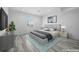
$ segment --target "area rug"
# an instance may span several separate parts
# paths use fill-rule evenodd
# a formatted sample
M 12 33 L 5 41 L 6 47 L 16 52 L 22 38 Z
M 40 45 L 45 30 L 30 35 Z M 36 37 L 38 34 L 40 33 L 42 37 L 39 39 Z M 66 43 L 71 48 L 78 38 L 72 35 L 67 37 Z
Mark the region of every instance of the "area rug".
M 55 44 L 60 40 L 55 39 L 54 41 L 51 41 L 46 44 L 42 44 L 38 41 L 34 39 L 33 39 L 28 35 L 26 35 L 27 39 L 32 43 L 32 45 L 38 49 L 39 49 L 40 52 L 47 52 L 51 47 L 55 46 Z

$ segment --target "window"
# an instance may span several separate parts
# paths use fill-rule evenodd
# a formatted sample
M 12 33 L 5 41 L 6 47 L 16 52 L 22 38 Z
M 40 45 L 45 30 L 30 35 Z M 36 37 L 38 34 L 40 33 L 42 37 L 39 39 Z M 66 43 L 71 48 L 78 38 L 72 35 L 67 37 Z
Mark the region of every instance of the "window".
M 31 16 L 27 16 L 27 21 L 26 19 L 27 25 L 33 25 L 32 18 Z

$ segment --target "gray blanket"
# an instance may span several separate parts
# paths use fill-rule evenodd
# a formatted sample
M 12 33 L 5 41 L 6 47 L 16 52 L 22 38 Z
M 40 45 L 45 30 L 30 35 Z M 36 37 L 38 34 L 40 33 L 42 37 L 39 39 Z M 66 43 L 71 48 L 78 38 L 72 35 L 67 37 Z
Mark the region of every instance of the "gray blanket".
M 31 33 L 43 39 L 48 38 L 48 42 L 49 41 L 53 39 L 54 40 L 52 35 L 49 33 L 41 31 L 36 30 L 32 32 Z

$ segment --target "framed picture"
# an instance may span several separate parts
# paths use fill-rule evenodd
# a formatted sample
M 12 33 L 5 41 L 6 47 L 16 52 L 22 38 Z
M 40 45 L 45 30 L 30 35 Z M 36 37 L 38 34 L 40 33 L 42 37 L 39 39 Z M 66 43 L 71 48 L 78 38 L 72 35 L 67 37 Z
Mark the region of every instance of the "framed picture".
M 48 23 L 57 23 L 57 16 L 51 16 L 49 17 L 48 18 Z

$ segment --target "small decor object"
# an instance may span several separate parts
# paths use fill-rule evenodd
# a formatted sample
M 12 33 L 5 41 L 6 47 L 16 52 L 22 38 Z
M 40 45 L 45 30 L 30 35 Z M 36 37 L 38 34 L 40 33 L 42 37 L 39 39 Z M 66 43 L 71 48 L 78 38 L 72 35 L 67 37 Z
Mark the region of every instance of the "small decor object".
M 48 18 L 48 23 L 57 23 L 57 16 L 51 16 L 49 17 Z

